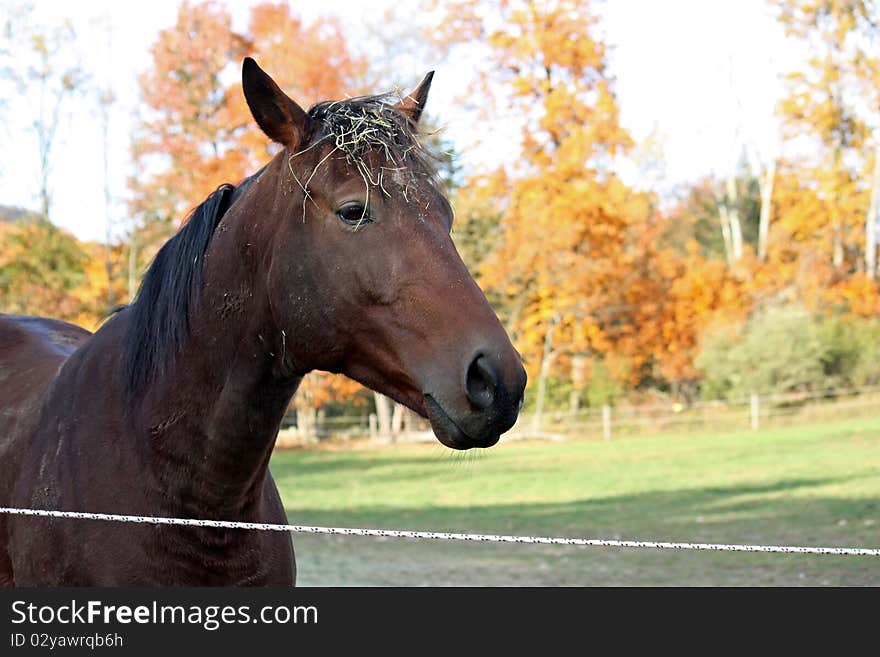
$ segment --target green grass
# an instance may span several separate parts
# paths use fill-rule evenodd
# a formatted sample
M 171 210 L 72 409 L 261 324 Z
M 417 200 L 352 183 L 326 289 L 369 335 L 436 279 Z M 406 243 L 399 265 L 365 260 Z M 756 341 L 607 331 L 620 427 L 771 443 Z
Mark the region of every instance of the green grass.
M 571 440 L 565 443 L 503 442 L 490 450 L 455 453 L 436 445 L 277 452 L 271 466 L 292 523 L 314 525 L 700 542 L 880 547 L 880 420 L 868 419 L 807 427 L 706 435 L 622 439 L 608 443 Z M 469 543 L 298 534 L 294 536 L 301 585 L 880 585 L 880 558 L 728 553 Z

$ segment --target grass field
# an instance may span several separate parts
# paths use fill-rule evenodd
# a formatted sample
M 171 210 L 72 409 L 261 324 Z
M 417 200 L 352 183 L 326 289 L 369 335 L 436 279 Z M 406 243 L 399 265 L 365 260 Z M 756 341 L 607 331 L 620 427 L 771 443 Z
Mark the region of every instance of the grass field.
M 438 445 L 420 445 L 277 452 L 271 464 L 292 524 L 698 542 L 880 547 L 880 420 L 856 420 L 816 426 L 723 434 L 629 438 L 610 442 L 503 442 L 489 451 L 454 453 Z M 300 585 L 435 585 L 880 585 L 880 558 L 700 552 L 447 542 L 296 534 L 295 539 Z

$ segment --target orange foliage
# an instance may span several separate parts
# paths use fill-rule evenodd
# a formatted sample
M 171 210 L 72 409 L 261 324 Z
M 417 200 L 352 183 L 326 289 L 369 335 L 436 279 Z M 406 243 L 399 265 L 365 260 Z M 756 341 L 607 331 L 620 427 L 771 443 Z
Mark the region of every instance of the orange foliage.
M 629 154 L 633 141 L 622 125 L 593 1 L 583 0 L 532 3 L 503 0 L 434 0 L 436 43 L 448 48 L 464 43 L 485 55 L 474 91 L 489 123 L 500 116 L 521 116 L 521 151 L 516 161 L 472 176 L 456 195 L 456 241 L 522 351 L 533 383 L 540 374 L 566 375 L 579 390 L 600 361 L 610 377 L 626 385 L 694 386 L 701 374 L 693 366 L 706 331 L 715 323 L 739 324 L 761 306 L 794 302 L 817 312 L 840 312 L 861 318 L 880 315 L 880 286 L 863 272 L 863 244 L 872 160 L 871 136 L 860 108 L 846 101 L 856 89 L 872 108 L 880 94 L 880 65 L 859 50 L 866 3 L 856 0 L 830 4 L 804 0 L 775 0 L 782 21 L 792 38 L 813 39 L 824 47 L 789 77 L 780 113 L 791 156 L 777 163 L 767 259 L 760 262 L 747 244 L 742 258 L 730 266 L 715 248 L 717 200 L 710 180 L 698 182 L 682 205 L 660 213 L 652 196 L 632 190 L 615 173 L 616 158 Z M 255 56 L 300 104 L 362 92 L 367 63 L 347 49 L 341 26 L 332 18 L 306 23 L 286 4 L 266 2 L 251 7 L 246 34 L 233 31 L 228 10 L 218 2 L 182 2 L 175 25 L 159 34 L 152 51 L 154 64 L 140 79 L 145 110 L 133 150 L 139 173 L 132 181 L 133 210 L 143 221 L 141 251 L 149 254 L 175 224 L 221 182 L 236 182 L 266 161 L 275 147 L 254 127 L 233 70 L 245 53 Z M 66 258 L 68 270 L 53 272 L 30 260 L 30 245 L 46 228 L 0 226 L 0 231 L 19 236 L 0 252 L 0 283 L 11 279 L 18 287 L 4 297 L 4 308 L 48 313 L 94 327 L 105 310 L 108 286 L 103 247 L 53 233 L 54 248 Z M 303 412 L 355 397 L 360 386 L 343 378 L 313 372 L 303 383 L 296 402 Z M 122 253 L 116 248 L 109 254 L 116 270 L 122 269 Z M 112 282 L 115 298 L 125 297 L 119 281 Z
M 365 390 L 360 384 L 345 377 L 333 375 L 326 372 L 314 371 L 305 376 L 293 401 L 295 407 L 301 410 L 318 409 L 330 403 L 350 400 L 357 406 L 365 403 L 366 396 L 359 394 Z
M 524 117 L 521 159 L 505 171 L 482 177 L 476 188 L 505 200 L 494 204 L 500 214 L 498 248 L 480 264 L 480 283 L 508 309 L 509 323 L 533 379 L 544 363 L 557 358 L 564 364 L 577 354 L 606 354 L 616 350 L 631 351 L 631 361 L 647 358 L 634 346 L 633 308 L 650 302 L 642 293 L 655 290 L 640 287 L 631 272 L 641 260 L 643 245 L 637 240 L 650 216 L 650 199 L 629 189 L 612 171 L 613 159 L 630 148 L 632 141 L 619 122 L 619 114 L 605 60 L 606 48 L 595 34 L 596 16 L 588 2 L 565 1 L 544 5 L 501 2 L 489 3 L 466 1 L 440 4 L 447 16 L 441 40 L 472 39 L 488 44 L 491 66 L 478 91 L 485 97 L 499 96 L 507 114 L 511 107 Z M 492 208 L 492 200 L 469 194 L 464 208 Z M 632 364 L 620 370 L 636 371 Z
M 251 6 L 248 33 L 239 34 L 232 30 L 228 9 L 215 2 L 183 2 L 180 6 L 175 26 L 160 33 L 152 49 L 153 67 L 141 76 L 140 85 L 149 113 L 145 116 L 133 150 L 140 172 L 130 183 L 134 194 L 133 211 L 142 218 L 161 227 L 163 222 L 180 223 L 188 212 L 222 182 L 236 183 L 268 161 L 275 148 L 256 126 L 246 105 L 238 75 L 226 75 L 238 67 L 244 54 L 254 56 L 289 94 L 306 107 L 319 100 L 362 93 L 358 80 L 365 74 L 365 62 L 349 52 L 338 21 L 320 18 L 309 24 L 291 13 L 289 4 L 266 2 Z M 307 378 L 296 401 L 314 409 L 351 394 L 360 387 L 349 381 L 318 373 Z M 155 252 L 156 244 L 140 244 L 142 251 Z M 152 231 L 157 238 L 167 238 L 166 230 Z M 139 234 L 143 240 L 149 233 L 143 230 Z
M 809 239 L 820 257 L 830 259 L 837 274 L 846 275 L 860 266 L 869 193 L 864 182 L 869 180 L 873 162 L 870 153 L 871 129 L 880 97 L 880 63 L 870 45 L 876 32 L 875 5 L 864 0 L 844 0 L 832 2 L 817 2 L 813 0 L 775 0 L 779 19 L 789 35 L 810 47 L 811 53 L 804 67 L 786 75 L 786 94 L 779 106 L 785 139 L 798 153 L 786 166 L 798 192 L 783 199 L 780 216 L 788 235 L 797 240 Z
M 347 51 L 339 24 L 331 19 L 319 19 L 308 25 L 292 14 L 288 4 L 265 2 L 251 8 L 248 34 L 234 33 L 228 9 L 215 2 L 184 2 L 180 6 L 175 27 L 161 31 L 152 49 L 153 67 L 140 77 L 141 94 L 148 109 L 132 151 L 139 170 L 131 185 L 134 195 L 133 210 L 142 217 L 182 220 L 189 209 L 198 204 L 222 182 L 236 183 L 265 163 L 274 148 L 254 124 L 243 98 L 239 76 L 226 74 L 239 65 L 243 55 L 255 56 L 290 95 L 304 104 L 320 99 L 339 97 L 360 91 L 357 81 L 365 72 L 365 63 Z
M 195 4 L 185 1 L 180 5 L 176 25 L 160 32 L 152 49 L 153 67 L 142 74 L 140 80 L 142 99 L 147 111 L 132 149 L 138 173 L 130 182 L 134 196 L 132 207 L 136 214 L 149 218 L 182 220 L 188 209 L 200 202 L 222 182 L 241 179 L 248 166 L 246 154 L 235 147 L 236 134 L 242 127 L 230 124 L 227 98 L 221 77 L 230 62 L 238 60 L 248 49 L 247 40 L 232 31 L 230 16 L 225 8 L 214 2 Z
M 835 284 L 823 291 L 822 300 L 827 308 L 853 316 L 865 318 L 873 318 L 880 317 L 880 288 L 876 280 L 869 279 L 864 273 L 860 272 Z

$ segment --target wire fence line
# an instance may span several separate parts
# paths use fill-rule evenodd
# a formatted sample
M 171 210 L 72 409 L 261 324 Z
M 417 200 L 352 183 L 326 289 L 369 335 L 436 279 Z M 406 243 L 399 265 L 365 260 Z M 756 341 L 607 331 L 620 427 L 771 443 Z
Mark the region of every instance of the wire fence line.
M 335 527 L 197 519 L 48 510 L 10 507 L 0 507 L 0 514 L 125 523 L 182 526 L 242 530 L 361 536 L 431 540 L 552 545 L 673 550 L 772 553 L 880 557 L 880 548 L 790 546 L 702 543 L 632 540 L 478 534 L 468 533 Z
M 668 430 L 680 431 L 695 430 L 715 432 L 803 424 L 816 421 L 869 416 L 880 410 L 880 389 L 874 388 L 855 389 L 767 396 L 753 395 L 746 400 L 704 402 L 690 406 L 680 403 L 640 407 L 636 406 L 614 407 L 558 414 L 541 418 L 540 425 L 527 417 L 522 418 L 518 426 L 525 437 L 533 428 L 557 434 L 600 435 L 607 439 L 617 435 L 644 433 L 661 433 Z
M 598 432 L 610 438 L 613 431 L 673 428 L 689 424 L 706 428 L 759 426 L 780 419 L 786 421 L 808 418 L 817 413 L 824 417 L 851 417 L 859 411 L 872 412 L 880 407 L 880 386 L 853 389 L 761 396 L 754 395 L 747 400 L 698 402 L 689 406 L 677 403 L 644 407 L 636 405 L 546 413 L 542 429 L 529 428 L 532 417 L 525 415 L 511 433 L 530 437 L 559 438 L 555 431 L 576 432 L 580 435 Z M 202 519 L 146 516 L 6 507 L 0 507 L 0 515 L 42 517 L 73 520 L 184 526 L 224 529 L 434 540 L 673 550 L 779 553 L 850 556 L 880 556 L 880 548 L 729 544 L 665 541 L 529 536 L 364 528 L 328 527 L 286 524 L 257 523 Z M 331 418 L 337 426 L 345 426 L 346 417 Z M 355 419 L 354 430 L 363 426 L 363 416 Z M 430 440 L 430 429 L 425 425 L 425 438 Z
M 699 430 L 722 431 L 811 422 L 822 419 L 836 419 L 870 414 L 876 408 L 880 413 L 880 386 L 864 386 L 855 388 L 816 390 L 760 395 L 730 399 L 701 400 L 689 402 L 671 400 L 657 400 L 641 404 L 625 404 L 562 410 L 544 411 L 538 420 L 533 413 L 525 412 L 505 439 L 528 438 L 561 438 L 572 435 L 611 438 L 616 435 L 656 432 L 661 433 L 666 430 Z M 315 438 L 340 437 L 376 437 L 399 442 L 433 440 L 429 424 L 411 414 L 407 419 L 406 429 L 391 436 L 378 436 L 375 421 L 367 413 L 356 416 L 331 416 L 320 419 Z M 296 438 L 296 429 L 291 429 L 285 435 Z

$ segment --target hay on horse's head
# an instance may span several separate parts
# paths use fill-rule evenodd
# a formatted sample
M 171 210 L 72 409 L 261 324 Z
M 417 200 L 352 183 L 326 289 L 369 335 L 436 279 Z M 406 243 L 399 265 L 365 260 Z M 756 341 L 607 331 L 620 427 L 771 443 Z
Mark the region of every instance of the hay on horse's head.
M 433 185 L 436 181 L 436 158 L 423 144 L 423 135 L 419 133 L 416 124 L 402 111 L 396 107 L 398 99 L 390 93 L 385 95 L 358 97 L 343 101 L 331 101 L 320 103 L 311 108 L 308 113 L 316 128 L 316 137 L 307 148 L 291 155 L 290 160 L 326 141 L 334 147 L 315 167 L 304 183 L 298 180 L 291 164 L 290 170 L 305 194 L 303 209 L 305 219 L 305 201 L 309 199 L 309 183 L 322 164 L 337 151 L 344 154 L 348 163 L 355 167 L 365 184 L 368 200 L 371 187 L 378 187 L 387 196 L 392 196 L 385 187 L 386 173 L 391 172 L 407 203 L 414 184 L 420 179 Z M 369 156 L 377 152 L 381 157 L 378 166 L 375 159 Z

